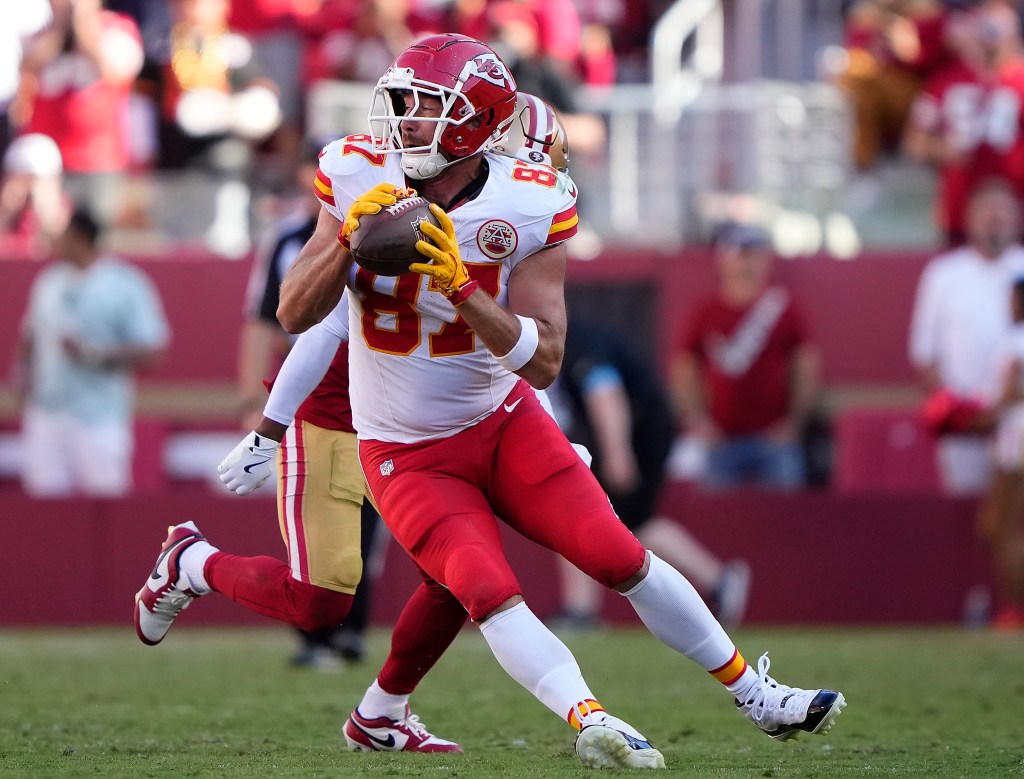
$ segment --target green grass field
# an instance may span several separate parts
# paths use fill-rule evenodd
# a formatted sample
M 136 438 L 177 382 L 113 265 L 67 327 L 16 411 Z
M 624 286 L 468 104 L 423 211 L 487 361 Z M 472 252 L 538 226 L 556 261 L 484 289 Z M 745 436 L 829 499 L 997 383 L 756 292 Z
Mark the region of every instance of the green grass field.
M 368 755 L 346 752 L 338 727 L 373 676 L 387 649 L 387 634 L 374 633 L 367 663 L 336 674 L 288 669 L 285 661 L 295 645 L 287 630 L 175 630 L 159 648 L 143 647 L 129 625 L 120 630 L 0 631 L 0 776 L 279 777 L 546 777 L 587 774 L 572 752 L 572 731 L 503 674 L 476 633 L 466 630 L 414 697 L 415 709 L 434 732 L 463 742 L 465 755 Z M 770 648 L 773 676 L 799 686 L 838 686 L 850 703 L 829 736 L 774 743 L 737 715 L 727 695 L 710 677 L 638 630 L 607 631 L 566 637 L 594 690 L 609 709 L 641 729 L 664 752 L 670 775 L 694 777 L 979 777 L 1024 776 L 1024 637 L 944 630 L 832 630 L 740 631 L 736 637 L 749 661 Z

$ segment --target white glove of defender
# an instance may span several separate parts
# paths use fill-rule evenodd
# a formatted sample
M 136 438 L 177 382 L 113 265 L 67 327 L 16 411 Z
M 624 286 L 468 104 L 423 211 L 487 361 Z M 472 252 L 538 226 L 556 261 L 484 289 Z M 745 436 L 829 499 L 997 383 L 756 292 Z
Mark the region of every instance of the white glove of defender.
M 224 459 L 217 468 L 221 482 L 231 491 L 242 496 L 249 494 L 260 487 L 272 475 L 279 442 L 259 435 L 254 431 L 248 434 Z

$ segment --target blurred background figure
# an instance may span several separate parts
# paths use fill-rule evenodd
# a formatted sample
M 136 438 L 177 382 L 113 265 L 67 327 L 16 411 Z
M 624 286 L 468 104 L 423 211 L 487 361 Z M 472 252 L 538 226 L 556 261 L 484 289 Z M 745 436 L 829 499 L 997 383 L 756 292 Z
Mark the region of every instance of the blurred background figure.
M 359 3 L 325 2 L 321 15 L 323 29 L 319 33 L 322 37 L 313 52 L 317 78 L 335 79 L 374 84 L 399 53 L 416 39 L 408 24 L 410 4 L 407 0 L 359 0 Z
M 250 201 L 250 179 L 255 145 L 268 137 L 280 125 L 281 113 L 275 84 L 265 77 L 250 40 L 228 28 L 229 0 L 173 0 L 170 45 L 164 60 L 150 64 L 143 75 L 144 89 L 151 94 L 159 107 L 159 168 L 189 173 L 181 181 L 192 195 L 191 210 L 183 203 L 179 214 L 169 215 L 191 223 L 179 229 L 182 234 L 195 230 L 193 221 L 205 225 L 205 243 L 212 251 L 238 257 L 250 249 L 249 211 Z M 212 201 L 194 202 L 197 194 L 212 197 Z
M 959 16 L 950 37 L 956 57 L 927 80 L 914 104 L 903 142 L 904 150 L 914 159 L 935 165 L 939 173 L 935 210 L 937 223 L 951 246 L 965 241 L 967 200 L 970 192 L 983 178 L 1002 176 L 1012 183 L 1019 197 L 1024 193 L 1024 137 L 1021 132 L 1024 121 L 1024 58 L 1022 54 L 1021 24 L 1018 11 L 1007 4 L 990 0 Z
M 558 421 L 569 438 L 588 447 L 593 457 L 592 468 L 621 520 L 653 552 L 683 572 L 705 598 L 721 623 L 735 627 L 743 617 L 749 587 L 750 569 L 741 561 L 724 563 L 692 537 L 678 522 L 656 515 L 656 505 L 677 431 L 668 396 L 651 362 L 606 325 L 570 317 L 562 369 L 551 394 Z M 597 626 L 604 589 L 565 560 L 559 557 L 563 608 L 554 620 L 563 627 L 582 628 Z
M 0 157 L 2 157 L 11 138 L 11 124 L 9 113 L 11 105 L 17 95 L 22 57 L 25 44 L 31 36 L 41 30 L 50 22 L 51 13 L 49 0 L 24 0 L 20 2 L 10 2 L 0 5 Z
M 299 488 L 287 482 L 279 451 L 276 464 L 276 483 L 281 526 L 286 527 L 286 501 L 300 512 L 308 526 L 333 527 L 338 520 L 358 511 L 360 523 L 360 552 L 364 570 L 342 625 L 311 631 L 296 629 L 302 645 L 290 661 L 293 666 L 326 671 L 340 670 L 345 662 L 362 661 L 374 575 L 380 571 L 382 550 L 375 547 L 381 520 L 369 501 L 362 499 L 362 478 L 357 459 L 345 460 L 345 439 L 353 437 L 348 397 L 347 341 L 340 346 L 323 380 L 296 412 L 293 424 L 304 430 L 303 442 L 289 456 L 299 458 L 288 463 L 293 473 L 298 461 L 305 475 Z M 319 145 L 307 142 L 293 186 L 304 194 L 296 211 L 278 225 L 268 251 L 260 252 L 251 271 L 238 362 L 242 430 L 262 430 L 276 420 L 265 418 L 268 378 L 275 376 L 295 339 L 287 335 L 276 318 L 281 280 L 316 227 L 321 202 L 309 193 L 318 172 Z M 304 466 L 317 458 L 332 464 L 325 484 L 322 469 Z M 272 439 L 284 442 L 287 424 L 277 421 Z M 355 494 L 339 485 L 355 481 Z
M 991 623 L 996 630 L 1024 630 L 1024 277 L 1017 277 L 1012 285 L 1011 298 L 1012 326 L 1000 344 L 998 355 L 994 412 L 995 416 L 994 476 L 980 511 L 979 531 L 990 552 L 996 609 Z
M 241 426 L 247 431 L 253 429 L 260 420 L 267 397 L 266 380 L 276 374 L 294 339 L 283 330 L 276 316 L 280 283 L 314 226 L 320 209 L 319 202 L 309 191 L 318 169 L 317 163 L 320 146 L 308 141 L 302 151 L 301 160 L 289 188 L 291 209 L 275 226 L 270 239 L 257 251 L 247 285 L 244 309 L 244 320 L 238 355 L 238 384 Z
M 597 117 L 579 108 L 575 96 L 579 81 L 571 66 L 579 49 L 578 44 L 568 48 L 568 57 L 561 60 L 543 47 L 541 15 L 531 9 L 531 5 L 507 0 L 502 0 L 488 6 L 488 17 L 491 28 L 490 43 L 512 72 L 519 90 L 535 95 L 551 105 L 557 112 L 572 142 L 577 160 L 598 150 L 604 144 L 605 134 L 604 125 Z M 575 29 L 579 30 L 579 20 L 571 4 L 556 3 L 544 5 L 558 6 L 558 16 L 572 18 Z
M 282 172 L 286 176 L 300 164 L 302 148 L 303 97 L 302 66 L 304 55 L 304 26 L 312 20 L 324 0 L 235 0 L 230 7 L 229 28 L 245 36 L 252 43 L 255 58 L 264 70 L 265 76 L 274 84 L 280 108 L 281 121 L 270 140 Z
M 1024 274 L 1024 250 L 1021 246 L 1021 206 L 1012 187 L 1001 179 L 991 179 L 981 183 L 970 195 L 967 208 L 967 245 L 932 258 L 923 271 L 917 287 L 909 335 L 909 356 L 929 397 L 930 424 L 941 435 L 937 452 L 938 469 L 945 491 L 952 495 L 979 495 L 988 487 L 991 476 L 989 425 L 979 412 L 992 398 L 998 346 L 1010 328 L 1010 286 L 1014 278 Z
M 168 329 L 159 297 L 149 279 L 135 267 L 100 251 L 100 226 L 86 211 L 74 211 L 58 244 L 58 259 L 43 269 L 32 284 L 15 365 L 15 380 L 25 395 L 22 435 L 24 454 L 23 483 L 28 494 L 40 497 L 79 495 L 113 497 L 129 494 L 132 484 L 134 373 L 152 364 L 168 342 Z
M 796 301 L 784 287 L 771 283 L 773 259 L 766 231 L 755 225 L 733 222 L 720 229 L 713 250 L 720 284 L 717 291 L 695 307 L 681 332 L 672 361 L 671 378 L 674 399 L 687 434 L 706 448 L 707 462 L 701 483 L 712 488 L 734 487 L 746 483 L 781 489 L 797 489 L 806 483 L 806 466 L 801 445 L 802 433 L 819 397 L 820 358 Z
M 853 116 L 854 161 L 859 170 L 869 170 L 883 154 L 897 150 L 912 103 L 920 88 L 922 79 L 948 58 L 945 43 L 946 10 L 940 0 L 856 0 L 848 4 L 845 20 L 845 66 L 838 75 L 837 82 L 849 101 Z
M 66 228 L 72 204 L 62 185 L 62 162 L 59 149 L 53 139 L 41 134 L 28 134 L 15 138 L 3 156 L 2 177 L 0 181 L 0 252 L 10 252 L 20 256 L 43 257 L 50 253 L 57 238 Z
M 143 51 L 137 26 L 129 16 L 104 10 L 100 0 L 51 0 L 52 22 L 25 45 L 18 94 L 10 110 L 11 121 L 21 132 L 40 133 L 53 138 L 61 152 L 69 193 L 108 223 L 118 214 L 124 175 L 130 165 L 129 106 L 133 82 L 143 65 Z

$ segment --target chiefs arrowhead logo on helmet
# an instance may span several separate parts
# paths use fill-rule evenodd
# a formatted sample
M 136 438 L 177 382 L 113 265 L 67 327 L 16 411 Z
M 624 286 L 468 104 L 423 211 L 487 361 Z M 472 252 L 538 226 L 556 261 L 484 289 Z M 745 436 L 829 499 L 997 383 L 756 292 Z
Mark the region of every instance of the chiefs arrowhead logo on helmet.
M 477 56 L 466 64 L 466 75 L 475 76 L 501 87 L 510 86 L 514 87 L 508 70 L 494 53 L 485 53 Z

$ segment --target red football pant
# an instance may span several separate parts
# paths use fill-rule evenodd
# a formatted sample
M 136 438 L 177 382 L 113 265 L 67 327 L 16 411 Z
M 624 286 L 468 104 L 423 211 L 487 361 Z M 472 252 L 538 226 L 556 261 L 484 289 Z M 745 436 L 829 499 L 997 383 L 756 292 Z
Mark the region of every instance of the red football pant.
M 282 561 L 266 556 L 244 557 L 217 551 L 206 561 L 204 572 L 207 582 L 213 590 L 220 592 L 239 604 L 253 611 L 287 623 L 305 631 L 336 627 L 348 615 L 353 596 L 293 579 L 289 566 Z
M 410 694 L 454 640 L 465 623 L 468 616 L 466 611 L 452 593 L 424 575 L 426 580 L 414 593 L 399 616 L 393 631 L 390 653 L 378 677 L 378 683 L 384 691 L 393 694 Z
M 476 621 L 522 591 L 504 555 L 496 515 L 526 537 L 555 552 L 604 585 L 612 587 L 632 577 L 643 565 L 645 550 L 615 514 L 603 490 L 526 383 L 521 381 L 494 413 L 476 425 L 449 438 L 414 444 L 360 441 L 360 460 L 375 501 L 392 533 L 427 575 L 448 588 Z

